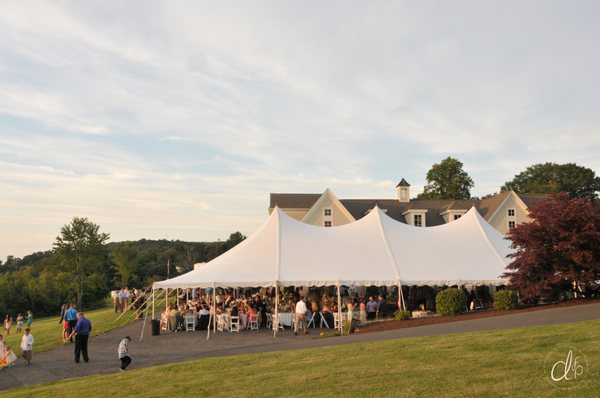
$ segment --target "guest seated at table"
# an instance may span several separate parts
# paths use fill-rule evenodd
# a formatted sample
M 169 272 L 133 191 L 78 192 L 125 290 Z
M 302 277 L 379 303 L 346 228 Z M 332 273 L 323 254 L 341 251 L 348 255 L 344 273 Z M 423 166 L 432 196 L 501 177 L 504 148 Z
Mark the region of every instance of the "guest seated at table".
M 251 317 L 257 316 L 258 313 L 254 305 L 250 305 L 252 306 L 249 306 L 246 312 L 246 325 L 243 326 L 246 327 L 247 327 L 249 323 Z
M 233 316 L 239 316 L 239 311 L 237 303 L 234 299 L 231 303 L 230 308 L 230 315 Z
M 175 309 L 174 309 L 170 312 L 169 317 L 169 330 L 178 331 L 176 330 L 181 330 L 183 329 L 184 319 L 179 310 Z

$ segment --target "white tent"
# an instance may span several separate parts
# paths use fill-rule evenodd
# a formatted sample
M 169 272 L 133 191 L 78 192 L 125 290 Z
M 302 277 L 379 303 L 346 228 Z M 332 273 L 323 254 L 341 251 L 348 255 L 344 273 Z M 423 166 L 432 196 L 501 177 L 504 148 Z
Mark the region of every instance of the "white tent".
M 505 256 L 511 252 L 510 243 L 481 217 L 474 207 L 458 220 L 441 226 L 420 228 L 404 224 L 390 218 L 376 206 L 368 215 L 353 223 L 331 228 L 319 227 L 296 221 L 276 207 L 265 224 L 253 235 L 222 255 L 207 263 L 202 267 L 177 277 L 154 283 L 153 288 L 240 287 L 351 285 L 377 286 L 412 285 L 506 284 L 506 280 L 500 277 L 509 261 Z

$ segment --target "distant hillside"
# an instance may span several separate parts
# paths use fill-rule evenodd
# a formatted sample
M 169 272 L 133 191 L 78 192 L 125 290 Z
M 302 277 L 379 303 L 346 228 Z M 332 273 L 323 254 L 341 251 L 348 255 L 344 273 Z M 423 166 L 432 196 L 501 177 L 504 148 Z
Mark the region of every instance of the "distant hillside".
M 125 284 L 134 287 L 150 286 L 152 282 L 181 274 L 193 269 L 193 264 L 209 261 L 230 249 L 246 238 L 240 232 L 234 232 L 227 241 L 207 242 L 193 242 L 143 239 L 136 241 L 112 242 L 104 245 L 105 250 L 102 263 L 95 271 L 93 278 L 89 278 L 84 299 L 84 307 L 94 307 L 100 305 L 110 290 L 118 288 Z M 68 269 L 64 268 L 52 251 L 34 253 L 21 258 L 9 256 L 5 262 L 0 262 L 0 314 L 11 314 L 14 318 L 17 312 L 23 313 L 30 309 L 38 316 L 55 314 L 63 302 L 74 300 L 73 278 Z

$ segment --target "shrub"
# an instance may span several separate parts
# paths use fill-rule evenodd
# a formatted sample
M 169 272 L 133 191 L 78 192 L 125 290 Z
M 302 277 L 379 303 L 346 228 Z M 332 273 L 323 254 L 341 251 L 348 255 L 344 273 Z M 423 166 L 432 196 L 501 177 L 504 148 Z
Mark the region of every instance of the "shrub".
M 502 290 L 495 293 L 493 298 L 494 302 L 494 308 L 498 310 L 512 310 L 517 308 L 518 302 L 518 297 L 516 292 L 511 290 Z
M 458 315 L 466 309 L 467 300 L 466 296 L 462 290 L 454 288 L 449 288 L 438 293 L 436 297 L 436 308 L 437 314 L 442 315 Z
M 412 315 L 411 311 L 404 309 L 406 310 L 398 310 L 395 314 L 395 316 L 394 316 L 396 320 L 406 320 L 411 319 Z

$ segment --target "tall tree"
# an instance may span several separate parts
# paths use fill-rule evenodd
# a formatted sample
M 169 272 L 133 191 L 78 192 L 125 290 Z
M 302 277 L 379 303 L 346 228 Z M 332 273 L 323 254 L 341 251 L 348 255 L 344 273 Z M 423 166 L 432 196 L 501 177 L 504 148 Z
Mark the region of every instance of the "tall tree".
M 128 286 L 132 283 L 136 282 L 136 272 L 138 267 L 137 260 L 137 251 L 130 242 L 126 242 L 117 246 L 110 252 L 109 256 L 114 265 L 114 269 L 119 279 L 118 280 L 119 286 L 124 287 Z
M 532 221 L 521 224 L 510 230 L 509 236 L 516 251 L 512 256 L 515 260 L 507 267 L 509 271 L 503 275 L 509 278 L 510 284 L 518 290 L 524 300 L 534 300 L 541 297 L 556 299 L 563 288 L 571 283 L 582 284 L 591 284 L 600 279 L 600 204 L 578 198 L 569 198 L 568 193 L 562 193 L 549 195 L 531 207 L 528 211 Z
M 512 180 L 505 183 L 501 188 L 502 191 L 513 190 L 520 193 L 536 193 L 543 194 L 561 192 L 566 192 L 572 197 L 591 199 L 597 198 L 600 190 L 600 178 L 596 176 L 595 172 L 591 169 L 576 165 L 575 163 L 560 164 L 548 163 L 535 164 L 529 167 L 524 171 L 516 175 Z
M 424 192 L 418 195 L 416 199 L 470 199 L 470 189 L 475 185 L 470 176 L 463 170 L 463 163 L 449 156 L 438 164 L 434 164 L 428 172 L 426 177 L 427 181 Z
M 109 234 L 99 232 L 99 226 L 85 218 L 74 217 L 70 224 L 64 225 L 53 246 L 54 251 L 58 256 L 63 267 L 70 272 L 73 278 L 77 296 L 77 308 L 81 309 L 84 291 L 86 286 L 97 285 L 101 282 L 102 274 L 95 272 L 102 263 L 103 245 L 109 238 Z

